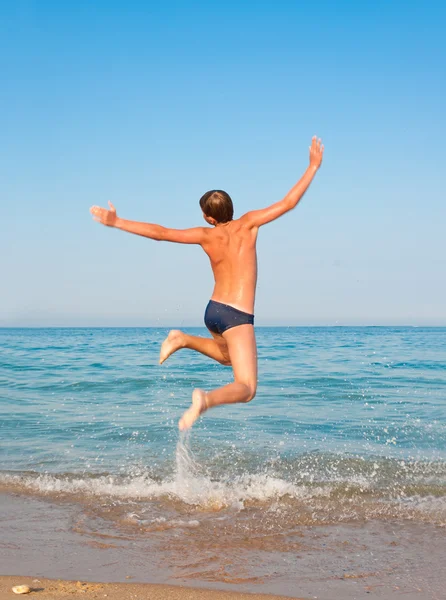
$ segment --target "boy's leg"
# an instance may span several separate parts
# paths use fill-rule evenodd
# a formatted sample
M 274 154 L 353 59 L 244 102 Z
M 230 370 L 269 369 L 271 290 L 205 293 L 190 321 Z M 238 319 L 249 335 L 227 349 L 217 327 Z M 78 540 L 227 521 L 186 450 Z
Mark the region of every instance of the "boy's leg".
M 189 428 L 202 413 L 212 406 L 250 401 L 255 395 L 257 386 L 257 353 L 254 329 L 253 325 L 240 325 L 226 331 L 223 335 L 227 345 L 234 374 L 234 382 L 225 386 L 207 393 L 199 389 L 194 390 L 192 397 L 192 405 L 184 414 L 179 423 L 180 430 Z
M 227 366 L 231 365 L 227 344 L 223 337 L 212 333 L 214 339 L 206 338 L 198 336 L 192 336 L 178 330 L 172 330 L 164 342 L 161 347 L 159 363 L 161 364 L 173 353 L 182 348 L 188 348 L 199 352 Z

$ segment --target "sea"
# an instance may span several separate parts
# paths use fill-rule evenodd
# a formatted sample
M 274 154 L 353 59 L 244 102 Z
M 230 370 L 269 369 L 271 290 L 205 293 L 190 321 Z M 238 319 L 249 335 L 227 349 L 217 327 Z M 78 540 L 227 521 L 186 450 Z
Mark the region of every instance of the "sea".
M 446 542 L 446 328 L 404 327 L 257 327 L 259 382 L 257 395 L 250 403 L 210 409 L 186 434 L 178 431 L 178 420 L 188 406 L 195 386 L 209 390 L 232 381 L 232 370 L 188 349 L 181 349 L 160 366 L 158 362 L 160 346 L 169 330 L 160 328 L 0 328 L 0 574 L 25 574 L 119 581 L 149 581 L 313 597 L 339 597 L 339 585 L 345 598 L 382 597 L 382 589 L 399 588 L 407 599 L 417 587 L 428 599 L 445 586 L 445 578 L 439 580 Z M 188 328 L 189 334 L 207 336 L 203 328 Z

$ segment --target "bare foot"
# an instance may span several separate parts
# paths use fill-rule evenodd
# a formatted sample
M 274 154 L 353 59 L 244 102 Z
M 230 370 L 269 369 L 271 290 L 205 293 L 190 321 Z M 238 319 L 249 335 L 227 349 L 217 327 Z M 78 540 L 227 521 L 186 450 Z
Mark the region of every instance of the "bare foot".
M 161 347 L 160 353 L 159 364 L 161 364 L 172 354 L 183 346 L 184 335 L 182 331 L 176 330 L 171 330 L 168 335 Z
M 202 413 L 204 413 L 207 409 L 207 395 L 205 391 L 197 388 L 193 391 L 192 396 L 192 403 L 190 407 L 183 415 L 179 422 L 179 429 L 182 431 L 190 428 Z

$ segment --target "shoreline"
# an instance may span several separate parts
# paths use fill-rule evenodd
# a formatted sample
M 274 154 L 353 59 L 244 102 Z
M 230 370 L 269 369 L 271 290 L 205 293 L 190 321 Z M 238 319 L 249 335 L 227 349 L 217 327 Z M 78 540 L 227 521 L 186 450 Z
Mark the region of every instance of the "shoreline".
M 314 600 L 385 600 L 403 593 L 405 600 L 432 600 L 440 597 L 446 583 L 443 567 L 446 542 L 443 527 L 432 524 L 390 520 L 320 526 L 303 526 L 285 536 L 279 533 L 280 548 L 270 536 L 264 540 L 254 536 L 242 544 L 238 538 L 231 546 L 213 542 L 209 535 L 200 543 L 195 528 L 182 528 L 181 534 L 171 537 L 170 529 L 153 531 L 138 535 L 120 534 L 114 526 L 102 532 L 97 530 L 97 521 L 87 522 L 91 515 L 86 514 L 82 505 L 56 502 L 13 494 L 0 493 L 0 510 L 2 517 L 0 548 L 0 600 L 17 597 L 11 590 L 12 586 L 27 585 L 37 590 L 39 600 L 59 600 L 83 593 L 96 600 L 196 600 Z
M 12 587 L 25 584 L 31 588 L 31 593 L 22 596 L 28 598 L 37 593 L 39 600 L 58 600 L 74 594 L 81 594 L 88 598 L 97 599 L 107 597 L 108 600 L 133 600 L 137 598 L 141 600 L 265 600 L 293 600 L 288 596 L 281 596 L 264 594 L 214 590 L 192 587 L 145 583 L 111 583 L 91 582 L 41 578 L 22 576 L 0 575 L 0 600 L 9 600 L 13 597 L 18 597 L 12 591 Z

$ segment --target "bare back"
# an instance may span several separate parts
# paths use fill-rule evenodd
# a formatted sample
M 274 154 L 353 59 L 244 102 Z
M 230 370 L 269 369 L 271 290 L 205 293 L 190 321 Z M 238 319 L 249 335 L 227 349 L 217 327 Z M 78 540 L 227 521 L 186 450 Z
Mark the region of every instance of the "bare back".
M 201 245 L 209 257 L 214 276 L 215 284 L 212 299 L 216 301 L 231 305 L 240 310 L 253 314 L 254 310 L 255 294 L 257 278 L 257 267 L 256 244 L 258 228 L 250 226 L 243 218 L 218 225 L 212 229 L 207 229 L 207 234 Z

